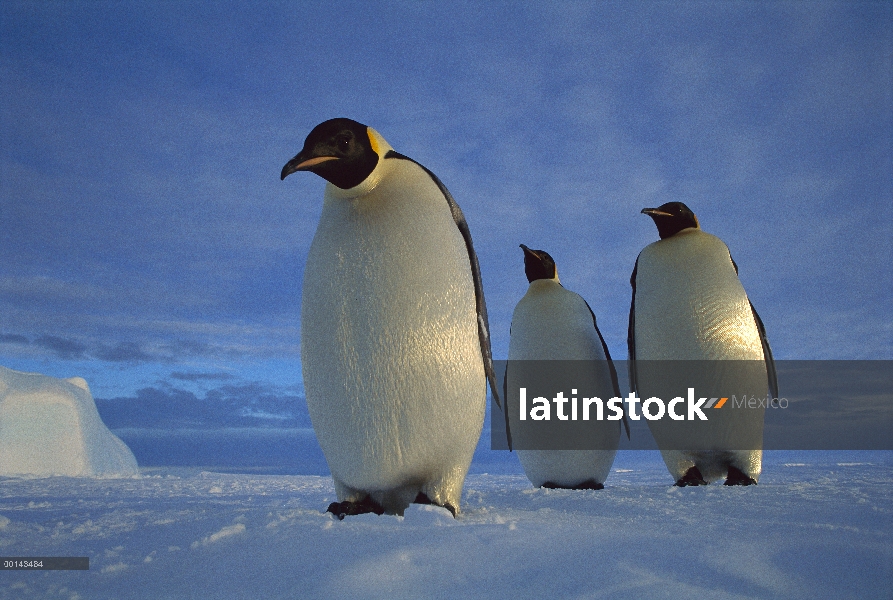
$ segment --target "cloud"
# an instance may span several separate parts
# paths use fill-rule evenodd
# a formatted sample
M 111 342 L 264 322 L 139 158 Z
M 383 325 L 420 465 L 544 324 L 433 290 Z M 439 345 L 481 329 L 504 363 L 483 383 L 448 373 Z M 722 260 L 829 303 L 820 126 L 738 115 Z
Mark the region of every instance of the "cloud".
M 298 318 L 293 323 L 270 327 L 212 323 L 165 321 L 147 321 L 110 316 L 94 319 L 88 318 L 75 328 L 57 313 L 47 314 L 42 320 L 36 312 L 20 322 L 19 329 L 48 332 L 38 336 L 9 333 L 0 334 L 0 344 L 5 344 L 9 355 L 25 356 L 38 359 L 52 357 L 68 361 L 91 360 L 114 363 L 145 364 L 177 364 L 191 361 L 264 359 L 270 357 L 297 357 L 300 353 Z M 80 336 L 58 335 L 74 328 Z
M 234 376 L 230 373 L 225 372 L 207 373 L 190 373 L 177 371 L 170 374 L 171 378 L 176 380 L 187 381 L 220 380 L 225 380 L 232 379 Z
M 96 398 L 97 407 L 104 422 L 109 428 L 172 429 L 194 428 L 205 429 L 257 427 L 304 428 L 311 426 L 304 398 L 277 386 L 254 382 L 245 384 L 223 386 L 209 390 L 201 397 L 190 391 L 164 384 L 140 389 L 132 396 L 107 399 Z M 215 375 L 215 379 L 223 378 Z
M 36 338 L 33 343 L 36 346 L 48 349 L 54 353 L 60 358 L 67 360 L 75 360 L 84 358 L 87 348 L 82 344 L 74 340 L 62 338 L 57 336 L 48 335 Z
M 11 334 L 0 334 L 0 343 L 26 345 L 30 344 L 30 340 L 26 337 L 21 335 Z
M 101 346 L 94 351 L 95 357 L 101 360 L 113 362 L 142 362 L 157 359 L 144 351 L 138 344 L 131 342 L 120 342 L 113 346 Z

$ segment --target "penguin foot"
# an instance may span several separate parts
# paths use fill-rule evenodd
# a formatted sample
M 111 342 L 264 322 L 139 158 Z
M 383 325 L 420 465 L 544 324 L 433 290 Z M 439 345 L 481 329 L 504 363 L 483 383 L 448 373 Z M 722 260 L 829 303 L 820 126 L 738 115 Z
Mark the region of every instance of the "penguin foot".
M 675 483 L 675 486 L 681 487 L 692 486 L 707 485 L 708 483 L 703 477 L 697 466 L 692 466 L 686 473 L 686 474 Z
M 329 505 L 326 512 L 330 512 L 340 520 L 343 520 L 345 516 L 373 513 L 381 515 L 385 512 L 384 508 L 373 500 L 370 496 L 366 496 L 363 500 L 356 502 L 347 501 L 341 502 L 334 502 Z
M 444 505 L 438 505 L 431 500 L 425 493 L 419 492 L 416 497 L 413 501 L 414 504 L 433 505 L 441 506 L 449 511 L 455 519 L 457 513 L 456 509 L 452 505 L 448 503 Z
M 599 490 L 604 489 L 604 485 L 592 479 L 590 479 L 576 485 L 568 486 L 560 485 L 550 481 L 543 483 L 540 487 L 551 489 L 562 489 L 585 490 Z
M 730 465 L 728 468 L 727 480 L 723 484 L 727 486 L 745 485 L 753 485 L 758 484 L 756 480 L 748 476 L 736 467 Z

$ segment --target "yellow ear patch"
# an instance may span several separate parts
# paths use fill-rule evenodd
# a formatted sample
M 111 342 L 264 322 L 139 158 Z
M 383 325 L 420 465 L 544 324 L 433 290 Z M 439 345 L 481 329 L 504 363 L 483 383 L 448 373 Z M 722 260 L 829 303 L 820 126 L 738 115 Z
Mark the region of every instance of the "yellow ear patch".
M 378 143 L 371 127 L 367 127 L 367 132 L 372 150 L 378 155 L 381 156 Z

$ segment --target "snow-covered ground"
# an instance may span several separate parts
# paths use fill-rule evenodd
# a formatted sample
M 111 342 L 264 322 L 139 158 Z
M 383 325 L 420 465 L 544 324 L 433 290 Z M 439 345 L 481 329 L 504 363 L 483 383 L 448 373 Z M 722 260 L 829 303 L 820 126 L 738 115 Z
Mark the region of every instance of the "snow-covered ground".
M 603 491 L 534 490 L 509 456 L 502 474 L 487 474 L 474 467 L 467 480 L 459 520 L 438 507 L 412 506 L 404 517 L 364 515 L 340 521 L 322 512 L 335 497 L 329 476 L 222 473 L 194 468 L 144 467 L 140 478 L 112 479 L 65 478 L 0 478 L 0 556 L 90 556 L 90 571 L 0 571 L 0 597 L 5 598 L 481 598 L 893 598 L 893 452 L 767 452 L 759 486 L 675 488 L 656 452 L 620 452 Z

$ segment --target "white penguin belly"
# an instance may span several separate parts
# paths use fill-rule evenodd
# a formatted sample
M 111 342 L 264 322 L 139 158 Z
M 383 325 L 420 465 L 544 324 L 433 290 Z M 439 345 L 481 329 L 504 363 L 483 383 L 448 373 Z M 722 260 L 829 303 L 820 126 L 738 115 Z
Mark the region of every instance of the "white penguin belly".
M 762 398 L 767 394 L 767 376 L 761 341 L 747 296 L 738 279 L 724 243 L 708 233 L 692 229 L 648 246 L 638 258 L 635 304 L 635 344 L 638 395 L 642 400 L 655 396 L 667 402 L 674 397 L 686 395 L 687 387 L 693 387 L 696 398 L 756 396 Z M 647 422 L 671 473 L 678 479 L 696 462 L 708 481 L 725 476 L 725 466 L 732 464 L 754 478 L 759 477 L 764 410 L 736 409 L 730 403 L 722 409 L 705 411 L 710 423 L 663 419 Z M 647 362 L 667 360 L 702 361 L 732 361 L 725 365 L 710 363 L 710 369 L 680 367 L 669 375 L 665 366 Z M 697 440 L 697 451 L 678 447 L 681 439 Z
M 593 324 L 592 315 L 581 297 L 550 280 L 535 280 L 513 312 L 507 383 L 508 394 L 515 397 L 514 406 L 518 406 L 517 397 L 524 380 L 523 369 L 512 369 L 512 361 L 529 360 L 606 361 L 604 351 Z M 617 421 L 591 421 L 592 435 L 601 439 L 600 445 L 612 449 L 596 450 L 517 450 L 518 457 L 527 476 L 533 485 L 540 486 L 548 482 L 563 487 L 572 487 L 591 480 L 603 484 L 614 461 L 620 433 Z M 606 362 L 594 363 L 586 387 L 595 391 L 605 401 L 615 395 L 609 369 Z M 522 440 L 524 423 L 520 423 L 518 414 L 510 414 L 510 428 L 517 439 Z M 570 398 L 571 389 L 557 389 L 553 392 L 563 391 Z
M 355 489 L 370 491 L 423 483 L 456 473 L 460 488 L 481 430 L 485 407 L 485 376 L 479 341 L 474 291 L 467 250 L 445 200 L 429 177 L 409 161 L 392 160 L 391 170 L 401 169 L 399 187 L 386 177 L 370 192 L 352 199 L 328 185 L 320 223 L 310 250 L 304 277 L 302 312 L 302 362 L 307 404 L 317 436 L 335 480 Z
M 763 360 L 762 347 L 747 296 L 736 274 L 724 243 L 713 235 L 697 230 L 687 230 L 673 237 L 648 246 L 638 259 L 635 315 L 636 331 L 636 358 L 640 360 Z

